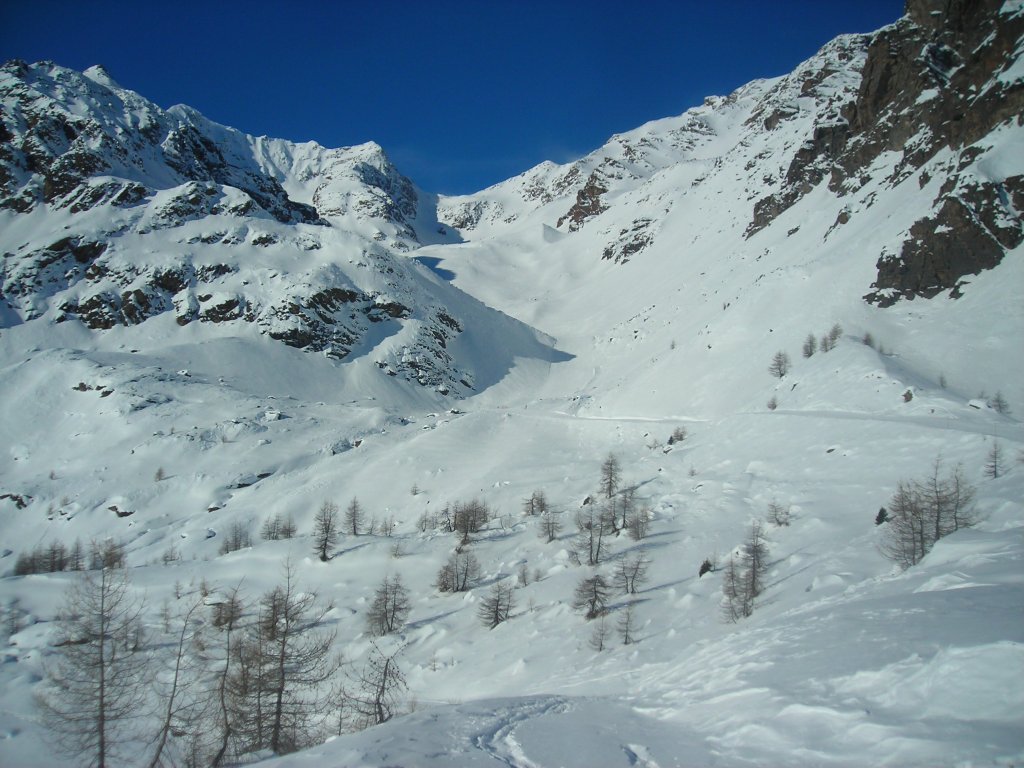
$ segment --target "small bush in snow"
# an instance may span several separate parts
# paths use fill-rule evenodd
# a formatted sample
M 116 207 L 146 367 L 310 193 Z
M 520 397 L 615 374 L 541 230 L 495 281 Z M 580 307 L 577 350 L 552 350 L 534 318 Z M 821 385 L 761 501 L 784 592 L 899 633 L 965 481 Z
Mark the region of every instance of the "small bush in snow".
M 781 527 L 790 525 L 790 507 L 778 503 L 773 500 L 768 507 L 768 520 L 773 524 Z

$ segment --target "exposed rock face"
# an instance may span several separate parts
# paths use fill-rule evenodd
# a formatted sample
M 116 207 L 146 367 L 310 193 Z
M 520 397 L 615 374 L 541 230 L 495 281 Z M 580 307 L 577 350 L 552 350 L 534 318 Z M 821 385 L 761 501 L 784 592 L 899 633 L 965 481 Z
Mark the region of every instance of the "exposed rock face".
M 107 202 L 128 207 L 145 199 L 147 191 L 142 181 L 153 175 L 157 163 L 168 171 L 169 181 L 223 184 L 242 190 L 276 220 L 287 223 L 319 221 L 314 207 L 292 201 L 277 180 L 263 173 L 254 162 L 224 155 L 215 140 L 201 131 L 201 127 L 159 108 L 130 91 L 119 88 L 100 67 L 81 74 L 45 62 L 31 67 L 18 61 L 6 63 L 0 71 L 0 85 L 4 106 L 4 149 L 0 157 L 0 207 L 25 211 L 42 202 L 78 212 Z M 76 97 L 88 111 L 72 111 L 64 105 Z M 116 180 L 96 178 L 102 175 L 115 176 Z
M 1024 83 L 1008 73 L 1017 58 L 1016 48 L 1024 35 L 1024 16 L 998 0 L 908 0 L 905 18 L 860 41 L 867 49 L 856 97 L 840 106 L 834 118 L 818 124 L 793 156 L 782 189 L 757 201 L 746 234 L 752 237 L 826 179 L 831 191 L 840 197 L 856 193 L 881 173 L 891 187 L 919 175 L 919 185 L 925 189 L 933 174 L 941 173 L 945 181 L 932 203 L 932 213 L 913 224 L 899 253 L 884 253 L 878 260 L 878 277 L 866 299 L 886 307 L 901 297 L 932 297 L 947 289 L 955 294 L 964 277 L 997 265 L 1006 251 L 1022 242 L 1020 208 L 1013 201 L 1021 196 L 1020 176 L 1003 177 L 984 168 L 985 138 L 1003 124 L 1018 122 L 1024 110 Z M 771 131 L 791 113 L 781 109 L 763 117 L 765 127 Z M 816 89 L 822 78 L 805 78 L 803 93 Z
M 1016 49 L 1024 35 L 1024 15 L 995 0 L 954 0 L 942 3 L 908 0 L 906 18 L 879 34 L 872 46 L 859 99 L 851 112 L 851 124 L 859 135 L 832 185 L 848 185 L 858 166 L 869 163 L 883 151 L 902 151 L 902 157 L 893 170 L 892 180 L 906 178 L 943 153 L 948 156 L 942 167 L 949 175 L 933 202 L 933 213 L 914 224 L 899 254 L 879 258 L 877 279 L 866 299 L 886 307 L 901 297 L 930 297 L 948 289 L 956 297 L 965 277 L 998 264 L 1007 250 L 1016 247 L 1023 240 L 1020 202 L 1024 193 L 1021 176 L 1004 177 L 984 164 L 984 139 L 1004 123 L 1020 123 L 1024 108 L 1024 82 L 1006 73 L 1016 60 Z
M 588 178 L 585 184 L 577 193 L 576 201 L 566 214 L 559 218 L 556 226 L 560 227 L 567 222 L 568 231 L 576 231 L 587 221 L 607 209 L 607 205 L 602 201 L 602 195 L 608 191 L 608 187 L 598 171 L 594 171 Z
M 628 262 L 632 256 L 642 251 L 652 243 L 655 235 L 655 223 L 652 219 L 644 217 L 635 220 L 631 226 L 620 230 L 617 239 L 605 248 L 602 255 L 603 259 L 610 259 L 620 264 Z
M 939 197 L 934 215 L 917 221 L 910 229 L 908 237 L 898 255 L 883 254 L 878 261 L 878 278 L 871 293 L 864 298 L 888 307 L 900 298 L 931 297 L 949 289 L 951 297 L 958 297 L 967 276 L 995 267 L 1008 251 L 1024 242 L 1019 212 L 1024 201 L 1024 178 L 1015 175 L 1000 182 L 983 181 L 971 178 L 959 179 L 954 191 Z

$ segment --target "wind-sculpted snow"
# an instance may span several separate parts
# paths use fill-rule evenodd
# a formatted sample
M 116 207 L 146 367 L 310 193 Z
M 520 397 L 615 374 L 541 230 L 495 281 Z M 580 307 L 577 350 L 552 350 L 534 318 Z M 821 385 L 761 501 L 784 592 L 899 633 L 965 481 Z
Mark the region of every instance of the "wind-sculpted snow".
M 538 696 L 520 699 L 489 700 L 435 707 L 355 736 L 341 737 L 301 755 L 268 761 L 267 766 L 322 766 L 328 768 L 347 766 L 444 766 L 534 768 L 575 765 L 644 768 L 711 764 L 712 756 L 696 736 L 675 725 L 645 715 L 622 701 L 611 699 Z

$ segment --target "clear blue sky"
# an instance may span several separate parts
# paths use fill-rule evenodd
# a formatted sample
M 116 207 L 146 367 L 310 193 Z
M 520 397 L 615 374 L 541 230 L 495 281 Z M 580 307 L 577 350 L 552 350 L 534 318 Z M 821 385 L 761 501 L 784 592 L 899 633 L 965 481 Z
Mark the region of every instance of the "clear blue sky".
M 403 172 L 426 190 L 453 193 L 471 192 L 517 174 L 545 159 L 563 163 L 596 148 L 611 135 L 657 118 L 678 114 L 712 94 L 724 94 L 753 79 L 786 73 L 839 33 L 872 31 L 899 18 L 903 0 L 768 0 L 615 2 L 384 0 L 305 2 L 153 0 L 0 0 L 0 59 L 49 60 L 79 70 L 102 63 L 116 80 L 162 107 L 186 102 L 212 119 L 247 132 L 337 147 L 377 140 Z

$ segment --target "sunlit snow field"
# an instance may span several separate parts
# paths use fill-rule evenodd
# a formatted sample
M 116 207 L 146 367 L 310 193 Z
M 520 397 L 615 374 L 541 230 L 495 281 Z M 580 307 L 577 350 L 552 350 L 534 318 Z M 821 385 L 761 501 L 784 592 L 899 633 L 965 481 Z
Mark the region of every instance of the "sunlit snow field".
M 941 178 L 889 188 L 873 181 L 847 201 L 818 188 L 755 237 L 743 237 L 751 206 L 745 164 L 760 153 L 797 142 L 812 118 L 753 140 L 743 132 L 751 107 L 775 82 L 752 83 L 732 101 L 698 108 L 710 132 L 622 191 L 611 213 L 572 235 L 552 229 L 567 201 L 528 206 L 504 187 L 479 194 L 503 201 L 514 223 L 486 223 L 460 243 L 433 244 L 410 254 L 410 279 L 481 325 L 452 346 L 480 374 L 476 393 L 462 400 L 381 375 L 374 365 L 375 337 L 343 362 L 285 347 L 240 324 L 176 326 L 169 315 L 97 335 L 74 323 L 17 323 L 0 331 L 0 491 L 32 497 L 24 508 L 2 500 L 0 603 L 17 631 L 0 636 L 0 766 L 62 766 L 33 704 L 33 694 L 53 658 L 54 616 L 74 573 L 10 576 L 16 554 L 51 541 L 113 537 L 126 543 L 131 583 L 148 604 L 147 625 L 159 636 L 161 607 L 206 585 L 219 595 L 237 586 L 251 601 L 279 583 L 289 558 L 300 586 L 334 604 L 326 619 L 346 664 L 361 664 L 373 648 L 364 617 L 381 578 L 399 574 L 412 593 L 412 611 L 402 632 L 375 641 L 396 656 L 408 682 L 407 715 L 266 764 L 287 766 L 446 766 L 939 765 L 1018 765 L 1024 762 L 1024 359 L 1024 261 L 1019 247 L 995 270 L 972 276 L 962 298 L 904 301 L 884 310 L 863 302 L 878 254 L 924 212 Z M 636 596 L 636 642 L 624 646 L 614 630 L 600 653 L 590 645 L 595 627 L 571 607 L 573 589 L 590 568 L 571 563 L 572 517 L 598 488 L 601 464 L 612 453 L 652 519 L 647 539 L 613 538 L 613 555 L 649 554 L 649 577 Z M 874 523 L 899 481 L 924 477 L 938 459 L 947 470 L 959 464 L 975 489 L 979 525 L 942 539 L 920 565 L 903 572 L 879 552 L 885 528 Z M 458 542 L 452 534 L 420 526 L 423 515 L 474 497 L 491 507 L 492 519 L 470 544 L 483 572 L 469 593 L 440 594 L 434 579 Z M 705 558 L 722 565 L 743 542 L 754 520 L 764 521 L 770 562 L 766 587 L 749 619 L 723 621 L 721 570 L 697 577 Z M 356 497 L 377 523 L 394 520 L 392 535 L 342 536 L 329 562 L 319 562 L 310 536 L 315 512 L 325 500 L 344 507 Z M 607 236 L 630 226 L 640 205 L 667 210 L 655 246 L 623 264 L 600 258 Z M 479 602 L 494 582 L 515 582 L 524 563 L 529 583 L 517 586 L 511 619 L 488 631 L 476 616 Z M 521 507 L 536 489 L 561 513 L 565 529 L 549 544 Z M 258 529 L 273 514 L 294 516 L 299 537 L 263 542 Z M 804 359 L 800 343 L 841 324 L 837 348 Z M 219 555 L 224 535 L 236 521 L 251 527 L 253 546 Z M 1021 163 L 1016 133 L 992 151 L 1008 174 Z M 674 117 L 628 134 L 633 141 L 679 128 L 686 120 Z M 793 369 L 781 380 L 767 371 L 776 350 L 788 352 Z M 988 477 L 984 465 L 995 441 L 1004 453 L 1000 477 Z M 791 510 L 788 527 L 765 522 L 771 502 Z M 999 391 L 1012 410 L 1001 415 L 985 403 Z M 620 593 L 610 604 L 611 627 L 628 602 Z M 873 176 L 884 179 L 893 158 L 881 157 Z M 849 225 L 834 227 L 843 207 L 855 210 Z M 504 325 L 479 302 L 520 322 Z M 680 426 L 687 438 L 667 444 Z

